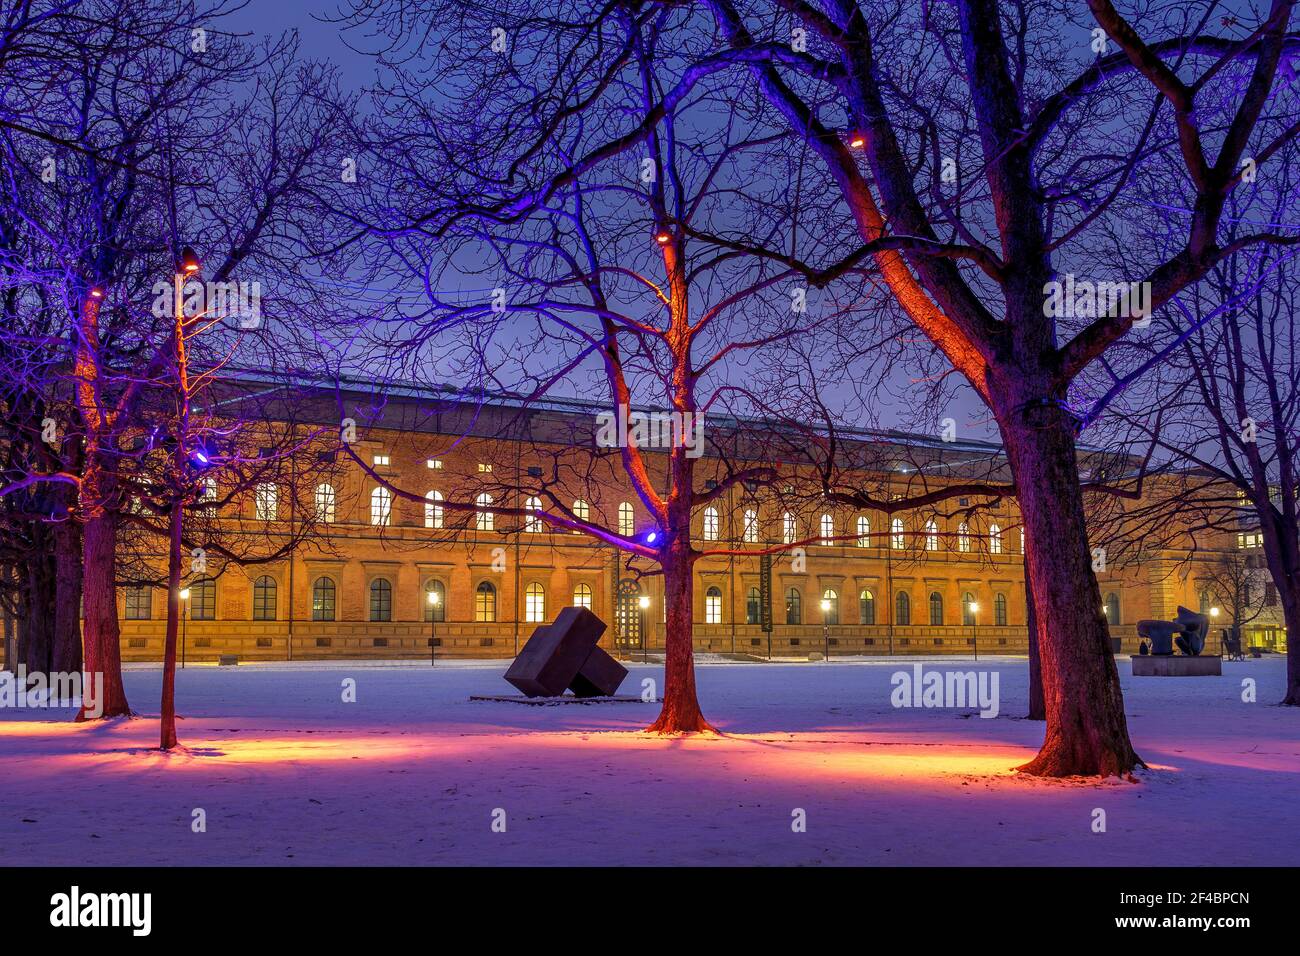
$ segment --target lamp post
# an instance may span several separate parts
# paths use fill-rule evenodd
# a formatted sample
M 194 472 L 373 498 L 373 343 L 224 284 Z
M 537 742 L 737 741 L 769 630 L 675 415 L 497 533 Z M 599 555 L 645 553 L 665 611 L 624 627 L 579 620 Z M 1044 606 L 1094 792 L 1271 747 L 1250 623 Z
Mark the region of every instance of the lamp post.
M 179 597 L 182 603 L 181 614 L 182 642 L 181 667 L 185 669 L 186 653 L 186 623 L 188 615 L 188 603 L 190 596 L 190 588 L 185 588 L 180 590 Z
M 647 663 L 647 644 L 646 635 L 648 624 L 643 615 L 643 618 L 639 629 L 640 633 L 640 638 L 643 654 L 643 663 Z M 645 612 L 650 606 L 650 596 L 642 594 L 638 599 L 638 605 L 641 612 Z
M 1211 606 L 1209 609 L 1209 615 L 1217 624 L 1217 619 L 1220 613 L 1220 610 L 1218 606 Z M 1220 638 L 1220 657 L 1223 657 L 1224 645 L 1224 640 L 1221 631 Z
M 436 665 L 436 642 L 435 637 L 436 617 L 437 609 L 440 605 L 440 596 L 436 590 L 430 589 L 427 593 L 427 601 L 430 611 L 430 639 L 431 667 Z
M 971 611 L 972 642 L 974 649 L 974 657 L 977 662 L 978 659 L 978 642 L 976 626 L 976 615 L 979 609 L 978 601 L 972 600 L 969 605 L 970 613 Z
M 823 598 L 820 603 L 820 607 L 822 612 L 823 622 L 824 659 L 828 664 L 829 660 L 829 652 L 828 617 L 831 606 L 829 599 Z

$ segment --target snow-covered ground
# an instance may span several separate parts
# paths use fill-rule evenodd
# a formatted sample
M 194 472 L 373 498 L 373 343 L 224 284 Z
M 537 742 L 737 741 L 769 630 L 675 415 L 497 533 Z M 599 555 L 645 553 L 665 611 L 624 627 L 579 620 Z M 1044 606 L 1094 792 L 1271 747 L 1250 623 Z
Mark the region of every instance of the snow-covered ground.
M 67 710 L 0 710 L 0 864 L 139 864 L 1119 864 L 1295 865 L 1300 859 L 1300 710 L 1279 707 L 1284 665 L 1280 659 L 1224 664 L 1223 678 L 1131 678 L 1127 661 L 1120 661 L 1133 740 L 1151 768 L 1132 784 L 1029 780 L 1010 771 L 1037 751 L 1044 726 L 1024 720 L 1028 671 L 1023 660 L 925 660 L 925 669 L 998 671 L 1001 716 L 984 720 L 972 710 L 892 708 L 890 675 L 912 662 L 892 661 L 701 665 L 697 682 L 706 715 L 725 733 L 721 738 L 664 739 L 638 733 L 658 712 L 650 702 L 536 706 L 468 699 L 514 692 L 501 678 L 506 662 L 381 666 L 341 663 L 190 667 L 178 675 L 183 752 L 157 752 L 158 669 L 129 668 L 126 689 L 140 719 L 74 725 Z M 643 679 L 661 680 L 661 667 L 633 664 L 622 693 L 639 693 Z M 1243 678 L 1258 682 L 1258 703 L 1242 702 Z M 356 703 L 343 702 L 346 679 L 356 680 Z M 191 830 L 197 808 L 205 811 L 206 833 Z M 1094 832 L 1097 809 L 1105 812 L 1105 832 Z M 807 832 L 791 827 L 802 809 Z

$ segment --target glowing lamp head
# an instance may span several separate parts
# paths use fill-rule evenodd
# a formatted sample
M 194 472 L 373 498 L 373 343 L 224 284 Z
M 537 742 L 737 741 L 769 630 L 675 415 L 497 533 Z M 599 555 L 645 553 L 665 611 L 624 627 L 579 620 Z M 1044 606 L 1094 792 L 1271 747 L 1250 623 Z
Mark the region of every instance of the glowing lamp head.
M 969 603 L 969 608 L 972 614 L 979 612 L 979 602 L 973 601 Z
M 647 609 L 650 605 L 650 597 L 647 595 L 641 595 L 638 600 L 638 605 L 642 610 Z
M 1214 606 L 1209 609 L 1209 612 L 1212 617 L 1216 617 L 1220 615 L 1220 610 L 1218 606 Z
M 665 245 L 671 242 L 672 236 L 670 232 L 666 229 L 660 229 L 656 234 L 655 238 L 657 243 L 661 245 Z
M 654 544 L 657 540 L 658 536 L 657 531 L 651 531 L 646 535 L 645 540 L 647 544 Z
M 831 606 L 829 600 L 823 599 L 820 603 L 820 607 L 823 613 L 829 612 Z
M 90 297 L 97 300 L 102 299 L 104 294 L 102 288 L 95 286 L 90 289 L 89 292 Z
M 864 134 L 860 132 L 854 132 L 850 134 L 849 141 L 850 148 L 861 149 L 865 147 L 865 142 L 866 142 Z
M 432 607 L 438 606 L 440 602 L 440 597 L 437 591 L 431 589 L 427 594 L 427 602 Z
M 183 601 L 188 601 L 190 597 L 190 588 L 184 588 L 179 591 L 179 598 Z
M 193 274 L 198 272 L 200 268 L 200 264 L 196 252 L 189 246 L 184 246 L 181 251 L 179 263 L 179 271 L 185 274 Z

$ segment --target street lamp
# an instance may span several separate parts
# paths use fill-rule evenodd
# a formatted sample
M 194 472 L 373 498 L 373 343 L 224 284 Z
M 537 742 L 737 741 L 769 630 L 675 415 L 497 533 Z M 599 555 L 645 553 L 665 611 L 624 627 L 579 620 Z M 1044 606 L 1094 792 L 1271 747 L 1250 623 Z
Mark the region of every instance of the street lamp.
M 969 603 L 969 609 L 971 614 L 972 642 L 974 649 L 974 657 L 977 662 L 978 659 L 978 642 L 976 626 L 976 615 L 979 609 L 979 605 L 977 601 L 973 600 Z
M 190 588 L 184 588 L 180 590 L 178 595 L 183 605 L 181 611 L 182 645 L 181 666 L 184 670 L 186 657 L 186 622 L 188 615 L 188 603 L 190 596 Z
M 823 598 L 820 603 L 823 619 L 824 658 L 825 662 L 829 662 L 828 616 L 832 605 L 828 599 Z
M 436 617 L 437 609 L 440 604 L 440 596 L 438 592 L 435 588 L 431 587 L 427 592 L 427 600 L 430 610 L 430 638 L 431 666 L 435 666 L 436 658 L 436 644 L 435 637 Z
M 648 658 L 647 641 L 647 635 L 648 623 L 644 618 L 644 613 L 639 628 L 643 657 L 643 663 L 647 662 Z M 641 594 L 638 599 L 638 606 L 643 613 L 650 607 L 651 601 L 649 595 Z

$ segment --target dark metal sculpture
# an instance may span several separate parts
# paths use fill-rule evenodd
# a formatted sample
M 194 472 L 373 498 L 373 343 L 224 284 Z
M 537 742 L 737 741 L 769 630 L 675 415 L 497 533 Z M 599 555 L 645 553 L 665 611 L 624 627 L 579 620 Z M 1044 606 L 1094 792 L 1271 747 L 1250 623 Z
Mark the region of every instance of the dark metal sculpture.
M 1198 656 L 1204 649 L 1209 627 L 1209 618 L 1179 605 L 1175 621 L 1143 620 L 1137 623 L 1138 636 L 1149 641 L 1151 648 L 1150 653 L 1154 656 L 1171 656 L 1174 652 L 1174 644 L 1187 656 Z
M 504 678 L 528 697 L 559 697 L 569 688 L 578 697 L 612 696 L 629 672 L 597 645 L 607 625 L 586 608 L 565 607 L 552 624 L 537 627 L 506 673 Z

